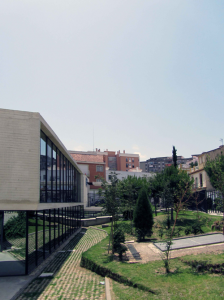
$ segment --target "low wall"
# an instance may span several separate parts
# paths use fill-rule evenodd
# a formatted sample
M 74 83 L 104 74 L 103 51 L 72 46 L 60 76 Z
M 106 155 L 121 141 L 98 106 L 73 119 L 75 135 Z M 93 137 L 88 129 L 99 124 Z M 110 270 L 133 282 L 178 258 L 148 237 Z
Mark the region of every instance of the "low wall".
M 81 225 L 82 227 L 86 227 L 90 226 L 99 225 L 103 224 L 108 223 L 111 221 L 111 217 L 109 216 L 104 216 L 100 217 L 85 219 L 81 219 Z

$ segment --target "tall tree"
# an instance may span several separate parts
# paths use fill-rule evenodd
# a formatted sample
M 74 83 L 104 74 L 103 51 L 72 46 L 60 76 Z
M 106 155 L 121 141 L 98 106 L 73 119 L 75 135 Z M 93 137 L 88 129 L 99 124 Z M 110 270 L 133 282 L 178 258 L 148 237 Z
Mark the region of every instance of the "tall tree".
M 151 235 L 152 231 L 153 221 L 153 216 L 150 203 L 149 202 L 148 193 L 147 188 L 143 187 L 139 195 L 134 213 L 134 222 L 138 235 L 140 241 L 143 238 L 144 241 L 146 234 L 147 234 Z
M 139 192 L 143 186 L 144 186 L 148 183 L 147 182 L 145 178 L 138 178 L 134 176 L 128 176 L 128 177 L 119 182 L 120 190 L 120 195 L 122 210 L 127 213 L 128 217 L 131 221 L 131 233 L 132 235 L 133 225 L 133 212 L 138 198 Z
M 215 159 L 213 160 L 209 157 L 207 157 L 204 169 L 209 177 L 211 183 L 214 188 L 218 191 L 219 191 L 220 195 L 218 199 L 218 203 L 219 209 L 223 211 L 223 220 L 224 218 L 224 156 L 221 152 L 221 155 L 217 155 Z M 224 234 L 224 225 L 223 227 L 223 236 Z
M 157 173 L 154 177 L 150 177 L 148 180 L 148 189 L 152 198 L 154 199 L 155 211 L 155 215 L 157 215 L 156 208 L 157 205 L 161 196 L 163 189 L 164 184 L 163 181 L 163 172 L 159 173 Z
M 120 208 L 119 187 L 119 181 L 117 177 L 117 174 L 114 172 L 111 176 L 111 183 L 109 184 L 104 180 L 102 178 L 102 187 L 104 191 L 100 190 L 99 189 L 99 194 L 104 196 L 104 203 L 102 204 L 104 213 L 107 214 L 111 215 L 111 232 L 112 250 L 113 255 L 114 253 L 114 240 L 115 222 L 120 212 Z M 108 251 L 109 253 L 109 249 L 108 247 Z
M 176 155 L 177 149 L 176 151 L 175 146 L 173 146 L 173 152 L 172 150 L 173 156 L 173 164 L 176 169 L 177 167 L 177 153 Z
M 166 251 L 165 253 L 166 257 L 164 260 L 165 264 L 166 272 L 169 273 L 169 256 L 172 243 L 172 241 L 177 220 L 180 211 L 187 205 L 192 193 L 193 182 L 195 182 L 189 176 L 186 171 L 182 170 L 178 170 L 178 180 L 177 187 L 174 191 L 175 205 L 176 209 L 176 215 L 169 239 L 167 242 Z

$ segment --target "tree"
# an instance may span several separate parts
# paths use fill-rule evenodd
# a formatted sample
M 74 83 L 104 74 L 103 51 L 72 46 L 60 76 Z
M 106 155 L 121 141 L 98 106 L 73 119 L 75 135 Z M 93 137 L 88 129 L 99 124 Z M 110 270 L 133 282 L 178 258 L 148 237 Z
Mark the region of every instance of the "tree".
M 139 240 L 141 240 L 141 238 L 145 239 L 146 234 L 152 235 L 153 217 L 153 216 L 150 203 L 149 202 L 147 190 L 144 186 L 139 195 L 134 213 L 134 222 L 136 230 L 138 234 Z
M 154 199 L 155 211 L 155 215 L 157 215 L 156 208 L 156 207 L 158 200 L 161 196 L 163 189 L 164 185 L 163 180 L 163 172 L 161 173 L 157 173 L 154 177 L 150 177 L 148 180 L 148 185 L 151 197 Z
M 190 178 L 186 171 L 182 170 L 178 170 L 178 182 L 177 187 L 174 191 L 174 195 L 175 203 L 174 202 L 175 207 L 176 215 L 173 226 L 172 230 L 171 230 L 169 238 L 166 244 L 165 258 L 164 261 L 166 272 L 168 273 L 170 272 L 169 263 L 170 250 L 172 243 L 172 241 L 176 224 L 179 213 L 188 203 L 190 199 L 192 192 L 192 188 L 194 181 L 194 180 Z
M 224 218 L 224 156 L 221 152 L 221 155 L 217 155 L 215 159 L 213 160 L 208 156 L 206 160 L 205 166 L 204 168 L 210 180 L 211 184 L 220 194 L 219 201 L 219 209 L 223 211 L 223 220 Z M 223 227 L 223 236 L 224 234 L 224 225 Z
M 169 258 L 170 250 L 172 243 L 172 241 L 176 224 L 179 213 L 187 204 L 190 198 L 192 193 L 193 179 L 190 178 L 186 171 L 180 169 L 179 171 L 178 169 L 178 182 L 177 187 L 174 191 L 176 217 L 168 240 L 166 245 L 166 249 L 165 253 L 166 257 L 164 260 L 166 271 L 168 274 L 169 272 Z
M 121 201 L 122 210 L 127 213 L 128 217 L 131 221 L 131 234 L 133 233 L 132 231 L 133 225 L 132 227 L 133 221 L 133 212 L 138 198 L 139 192 L 143 186 L 147 184 L 146 178 L 138 178 L 134 176 L 128 176 L 128 177 L 119 182 L 120 199 Z
M 110 239 L 112 242 L 112 254 L 114 254 L 114 237 L 115 223 L 117 218 L 120 211 L 120 207 L 119 188 L 119 180 L 117 179 L 117 175 L 118 174 L 115 173 L 111 174 L 111 182 L 109 185 L 103 178 L 102 181 L 102 188 L 104 189 L 104 193 L 102 190 L 99 190 L 99 194 L 104 196 L 104 202 L 102 205 L 104 213 L 107 214 L 111 215 L 111 232 Z M 109 247 L 108 249 L 108 254 L 109 252 Z M 109 241 L 109 245 L 110 247 L 110 243 Z
M 177 149 L 176 151 L 175 146 L 173 146 L 173 152 L 172 150 L 173 156 L 173 164 L 176 169 L 177 167 L 177 154 L 176 156 Z

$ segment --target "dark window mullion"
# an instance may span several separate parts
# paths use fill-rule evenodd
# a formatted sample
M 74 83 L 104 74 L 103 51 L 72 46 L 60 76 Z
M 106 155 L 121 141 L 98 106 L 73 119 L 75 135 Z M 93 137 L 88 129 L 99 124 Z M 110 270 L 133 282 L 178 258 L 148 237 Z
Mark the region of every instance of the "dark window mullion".
M 45 202 L 47 202 L 47 180 L 48 176 L 47 167 L 48 154 L 47 149 L 48 142 L 48 138 L 46 135 L 46 155 L 45 170 L 45 174 L 46 174 L 45 178 L 46 176 L 45 181 Z
M 53 159 L 54 161 L 53 154 L 53 148 L 54 144 L 52 142 L 51 145 L 51 202 L 53 202 Z

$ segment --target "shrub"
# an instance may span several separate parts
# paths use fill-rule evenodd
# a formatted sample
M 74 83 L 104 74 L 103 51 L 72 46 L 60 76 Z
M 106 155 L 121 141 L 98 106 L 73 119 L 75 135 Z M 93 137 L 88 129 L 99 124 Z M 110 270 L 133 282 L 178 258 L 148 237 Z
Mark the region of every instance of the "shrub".
M 185 234 L 188 235 L 192 232 L 192 228 L 189 226 L 188 225 L 185 229 Z
M 201 233 L 203 233 L 203 231 L 201 227 L 200 223 L 196 223 L 192 225 L 192 233 L 195 235 Z
M 164 232 L 162 228 L 160 228 L 159 231 L 159 235 L 161 239 L 162 239 Z
M 127 252 L 127 247 L 123 245 L 120 244 L 123 243 L 124 243 L 125 239 L 124 232 L 120 229 L 116 229 L 115 233 L 114 234 L 114 249 L 115 253 L 118 253 L 119 255 L 119 260 L 122 260 L 122 255 L 126 250 Z
M 7 239 L 12 238 L 16 238 L 25 237 L 26 229 L 26 212 L 20 211 L 22 212 L 18 212 L 18 215 L 13 217 L 7 221 L 7 222 L 4 226 L 4 238 Z
M 131 224 L 126 222 L 122 222 L 120 223 L 115 225 L 115 230 L 118 229 L 122 230 L 124 233 L 131 234 Z

